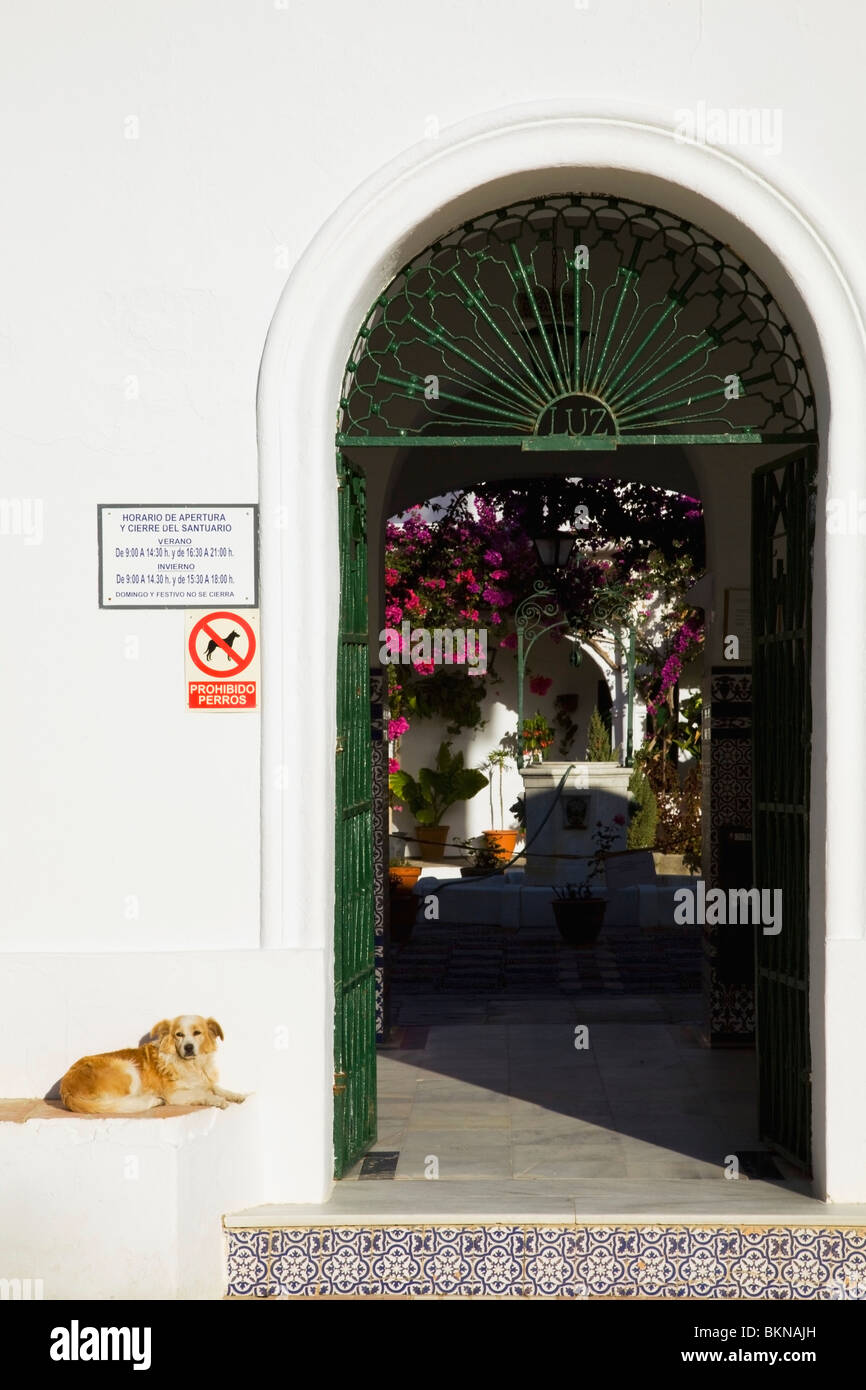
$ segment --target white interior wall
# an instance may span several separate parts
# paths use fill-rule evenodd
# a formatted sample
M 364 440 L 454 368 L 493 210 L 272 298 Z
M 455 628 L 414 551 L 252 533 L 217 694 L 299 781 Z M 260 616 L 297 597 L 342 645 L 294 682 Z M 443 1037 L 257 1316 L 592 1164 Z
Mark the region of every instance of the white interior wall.
M 464 751 L 465 766 L 480 768 L 504 735 L 513 735 L 516 730 L 517 687 L 515 651 L 504 649 L 496 653 L 496 672 L 503 677 L 501 684 L 490 684 L 481 710 L 486 727 L 452 736 L 445 733 L 441 721 L 410 719 L 410 731 L 402 739 L 398 756 L 401 767 L 415 775 L 422 766 L 433 766 L 441 739 L 451 737 L 452 749 Z M 531 650 L 524 692 L 524 717 L 541 712 L 555 730 L 555 743 L 548 756 L 558 757 L 559 729 L 555 722 L 555 698 L 558 693 L 577 692 L 580 704 L 574 718 L 579 727 L 569 757 L 579 760 L 585 757 L 587 726 L 596 700 L 598 680 L 604 678 L 600 663 L 585 652 L 580 667 L 570 666 L 571 642 L 556 643 L 542 636 Z M 494 818 L 491 822 L 489 792 L 485 786 L 470 802 L 456 803 L 445 815 L 442 822 L 450 827 L 449 841 L 479 836 L 485 829 L 500 828 L 498 772 L 494 773 Z M 508 811 L 525 788 L 513 761 L 503 772 L 504 827 L 512 827 L 517 823 Z M 411 835 L 415 817 L 405 811 L 394 813 L 394 827 L 402 833 Z M 532 693 L 529 682 L 534 675 L 551 677 L 553 683 L 545 696 Z M 409 854 L 418 854 L 417 846 L 410 843 Z

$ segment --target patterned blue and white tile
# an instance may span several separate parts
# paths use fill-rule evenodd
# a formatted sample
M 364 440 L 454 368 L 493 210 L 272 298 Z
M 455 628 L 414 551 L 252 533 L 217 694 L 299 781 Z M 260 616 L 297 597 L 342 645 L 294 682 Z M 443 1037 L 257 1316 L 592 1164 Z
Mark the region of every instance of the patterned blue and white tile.
M 371 1271 L 383 1294 L 411 1297 L 430 1296 L 433 1292 L 433 1282 L 425 1270 L 429 1253 L 426 1229 L 415 1227 L 409 1228 L 389 1227 L 372 1230 L 371 1236 Z
M 586 1299 L 589 1295 L 588 1287 L 575 1278 L 574 1261 L 577 1244 L 573 1229 L 564 1227 L 526 1228 L 525 1238 L 524 1292 L 528 1298 L 563 1298 Z
M 858 1228 L 671 1226 L 529 1226 L 513 1225 L 332 1227 L 227 1231 L 227 1290 L 229 1297 L 288 1298 L 317 1296 L 604 1298 L 790 1300 L 829 1299 L 866 1301 L 866 1231 Z
M 472 1269 L 471 1256 L 465 1252 L 463 1242 L 464 1231 L 458 1228 L 432 1227 L 427 1231 L 428 1243 L 425 1271 L 432 1283 L 434 1292 L 439 1295 L 450 1296 L 461 1294 L 472 1288 L 480 1292 L 480 1286 L 471 1279 Z
M 265 1297 L 267 1293 L 268 1262 L 271 1232 L 267 1230 L 229 1230 L 226 1234 L 227 1260 L 226 1286 L 228 1296 L 244 1298 L 251 1297 Z
M 268 1297 L 313 1297 L 318 1294 L 320 1285 L 319 1270 L 322 1252 L 321 1233 L 314 1228 L 280 1228 L 272 1231 L 267 1285 Z
M 323 1295 L 349 1295 L 357 1297 L 370 1296 L 383 1293 L 381 1282 L 373 1273 L 373 1232 L 370 1228 L 355 1227 L 341 1228 L 319 1228 L 322 1253 L 319 1271 L 319 1292 Z

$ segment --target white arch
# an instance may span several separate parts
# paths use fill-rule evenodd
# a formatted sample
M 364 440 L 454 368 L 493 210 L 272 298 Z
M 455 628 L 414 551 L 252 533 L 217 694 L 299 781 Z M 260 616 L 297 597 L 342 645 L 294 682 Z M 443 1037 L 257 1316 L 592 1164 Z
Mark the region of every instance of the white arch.
M 846 1078 L 860 1075 L 854 1059 L 866 1051 L 866 1026 L 857 992 L 866 989 L 866 797 L 866 721 L 848 716 L 848 690 L 865 688 L 866 641 L 849 658 L 853 620 L 862 627 L 866 587 L 862 540 L 856 536 L 826 538 L 821 520 L 826 499 L 863 491 L 866 472 L 866 333 L 841 266 L 800 207 L 725 150 L 678 141 L 670 130 L 648 121 L 553 103 L 498 112 L 456 127 L 407 152 L 362 185 L 319 231 L 285 287 L 268 334 L 260 372 L 258 410 L 262 516 L 263 740 L 263 946 L 308 948 L 321 952 L 323 994 L 330 1000 L 333 893 L 334 725 L 338 595 L 338 563 L 333 433 L 343 370 L 356 332 L 368 307 L 406 260 L 459 221 L 522 196 L 566 191 L 619 193 L 678 212 L 732 243 L 769 285 L 798 331 L 816 388 L 823 444 L 814 591 L 811 966 L 816 1182 L 832 1199 L 866 1201 L 866 1178 L 856 1157 L 866 1149 L 866 1107 L 846 1104 Z M 321 1138 L 329 1154 L 330 1131 Z

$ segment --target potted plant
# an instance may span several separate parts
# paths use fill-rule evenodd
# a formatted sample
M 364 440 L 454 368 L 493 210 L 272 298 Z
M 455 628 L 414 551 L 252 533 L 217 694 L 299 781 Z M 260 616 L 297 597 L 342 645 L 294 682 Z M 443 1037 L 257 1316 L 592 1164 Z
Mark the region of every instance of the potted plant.
M 408 941 L 411 935 L 417 913 L 418 899 L 412 890 L 422 871 L 420 865 L 411 865 L 405 860 L 394 859 L 389 862 L 390 918 L 390 935 L 392 942 L 401 943 Z
M 463 752 L 452 753 L 450 741 L 443 741 L 439 747 L 434 768 L 420 768 L 417 779 L 403 770 L 389 775 L 389 786 L 415 817 L 415 837 L 422 849 L 422 857 L 431 862 L 441 862 L 444 858 L 445 845 L 450 827 L 442 824 L 442 817 L 451 805 L 462 800 L 469 800 L 488 784 L 488 780 L 480 770 L 465 768 Z
M 483 832 L 486 841 L 498 862 L 507 863 L 513 856 L 520 833 L 519 828 L 504 828 L 503 772 L 509 761 L 509 752 L 501 746 L 491 750 L 483 770 L 490 772 L 489 791 L 491 822 L 495 827 L 493 783 L 493 774 L 498 771 L 498 786 L 500 817 L 500 829 L 488 829 Z
M 607 902 L 606 896 L 593 893 L 592 884 L 603 873 L 604 859 L 617 837 L 617 831 L 598 820 L 593 836 L 595 850 L 589 860 L 586 878 L 579 884 L 566 883 L 563 887 L 554 887 L 553 912 L 560 934 L 568 944 L 579 947 L 594 944 L 602 928 Z M 616 816 L 613 820 L 618 824 L 624 824 L 624 817 Z
M 548 721 L 539 711 L 523 720 L 522 737 L 524 751 L 530 762 L 539 762 L 543 760 L 547 748 L 551 746 L 554 741 L 554 733 Z
M 521 793 L 509 809 L 510 813 L 516 820 L 522 836 L 526 834 L 526 800 L 525 793 Z
M 407 859 L 390 859 L 389 864 L 389 885 L 396 891 L 408 892 L 413 888 L 421 873 L 421 866 L 412 864 Z
M 500 855 L 496 849 L 485 840 L 481 845 L 474 845 L 470 840 L 466 840 L 457 842 L 471 860 L 470 864 L 461 867 L 460 872 L 463 878 L 491 876 L 501 871 Z

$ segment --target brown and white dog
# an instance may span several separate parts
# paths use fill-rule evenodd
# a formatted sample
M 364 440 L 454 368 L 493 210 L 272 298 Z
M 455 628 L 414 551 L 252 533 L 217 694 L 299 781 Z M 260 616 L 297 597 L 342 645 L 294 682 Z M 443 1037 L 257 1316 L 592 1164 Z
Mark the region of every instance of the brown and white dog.
M 150 1036 L 154 1040 L 140 1047 L 84 1057 L 72 1065 L 60 1082 L 61 1100 L 69 1110 L 85 1114 L 118 1115 L 143 1111 L 163 1105 L 214 1106 L 225 1109 L 230 1102 L 241 1103 L 247 1097 L 223 1089 L 217 1085 L 216 1040 L 225 1037 L 220 1024 L 216 1020 L 184 1014 L 172 1020 L 162 1020 L 151 1029 Z

